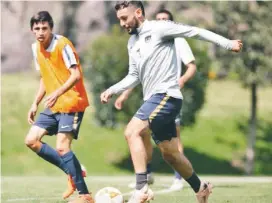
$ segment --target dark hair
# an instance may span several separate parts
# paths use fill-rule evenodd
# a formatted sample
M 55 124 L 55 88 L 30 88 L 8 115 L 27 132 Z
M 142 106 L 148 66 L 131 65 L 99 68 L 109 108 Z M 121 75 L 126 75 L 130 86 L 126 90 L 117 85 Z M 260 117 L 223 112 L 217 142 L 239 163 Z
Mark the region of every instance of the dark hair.
M 48 22 L 51 29 L 53 28 L 54 24 L 53 20 L 51 16 L 48 11 L 41 11 L 39 12 L 33 16 L 32 17 L 30 21 L 30 27 L 32 31 L 33 26 L 35 23 L 44 22 Z
M 121 9 L 126 8 L 132 5 L 136 7 L 136 8 L 140 8 L 142 11 L 143 16 L 145 16 L 145 12 L 143 4 L 141 1 L 118 1 L 115 6 L 115 10 L 117 11 Z
M 174 21 L 174 20 L 173 16 L 171 12 L 165 9 L 160 9 L 162 10 L 157 11 L 156 15 L 162 13 L 164 13 L 168 15 L 170 21 Z

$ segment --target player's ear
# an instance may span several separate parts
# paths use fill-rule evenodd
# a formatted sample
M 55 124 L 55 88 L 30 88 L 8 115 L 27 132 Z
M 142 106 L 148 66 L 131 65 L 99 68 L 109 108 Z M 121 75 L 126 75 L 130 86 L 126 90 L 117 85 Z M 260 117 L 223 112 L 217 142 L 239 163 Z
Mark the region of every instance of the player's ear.
M 139 8 L 138 7 L 135 11 L 136 17 L 140 18 L 141 16 L 142 18 L 142 10 Z

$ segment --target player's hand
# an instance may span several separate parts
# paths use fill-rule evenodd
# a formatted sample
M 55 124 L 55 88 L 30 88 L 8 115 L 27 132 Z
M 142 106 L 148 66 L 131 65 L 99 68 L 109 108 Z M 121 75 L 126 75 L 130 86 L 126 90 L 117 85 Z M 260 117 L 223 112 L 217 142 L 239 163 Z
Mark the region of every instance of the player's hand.
M 183 78 L 181 78 L 183 77 L 179 78 L 178 83 L 181 90 L 184 86 L 185 82 Z
M 33 103 L 28 113 L 28 122 L 29 124 L 33 124 L 34 123 L 34 119 L 37 111 L 38 109 L 38 105 L 34 104 Z
M 123 107 L 123 103 L 126 101 L 127 97 L 126 99 L 124 95 L 120 95 L 116 100 L 114 105 L 117 110 L 121 110 Z
M 240 52 L 243 46 L 243 44 L 241 40 L 232 40 L 233 46 L 232 51 L 235 52 Z
M 54 106 L 56 102 L 59 97 L 59 95 L 58 91 L 56 91 L 52 93 L 45 98 L 44 102 L 45 108 L 50 108 Z
M 111 94 L 110 90 L 105 90 L 107 91 L 102 92 L 100 96 L 101 102 L 101 103 L 106 104 L 104 103 L 108 103 L 109 100 L 112 96 L 112 92 Z

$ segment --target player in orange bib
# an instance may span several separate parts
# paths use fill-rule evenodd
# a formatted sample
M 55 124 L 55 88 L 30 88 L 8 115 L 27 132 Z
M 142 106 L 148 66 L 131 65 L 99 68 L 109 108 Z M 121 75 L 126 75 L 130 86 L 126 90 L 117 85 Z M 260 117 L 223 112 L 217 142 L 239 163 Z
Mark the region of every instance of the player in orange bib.
M 32 125 L 26 137 L 25 141 L 26 145 L 40 157 L 63 170 L 68 176 L 68 190 L 62 195 L 65 199 L 72 195 L 75 190 L 78 190 L 79 197 L 71 202 L 81 202 L 92 203 L 94 202 L 89 192 L 83 176 L 80 163 L 71 149 L 71 144 L 73 139 L 77 139 L 80 126 L 86 108 L 89 104 L 83 81 L 83 75 L 79 58 L 73 45 L 67 38 L 52 33 L 54 22 L 48 11 L 40 11 L 30 19 L 30 24 L 31 30 L 35 36 L 36 42 L 32 44 L 32 48 L 36 69 L 40 71 L 41 78 L 39 88 L 28 114 L 28 122 Z M 51 147 L 42 141 L 43 135 L 56 135 L 56 150 Z M 41 113 L 36 121 L 34 120 L 39 104 L 45 96 L 44 102 L 45 110 Z

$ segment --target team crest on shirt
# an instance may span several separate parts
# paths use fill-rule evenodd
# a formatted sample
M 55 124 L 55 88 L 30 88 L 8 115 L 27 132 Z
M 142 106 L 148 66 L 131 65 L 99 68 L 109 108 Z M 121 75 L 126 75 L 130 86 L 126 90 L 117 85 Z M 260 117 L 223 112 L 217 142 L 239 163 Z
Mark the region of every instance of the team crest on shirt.
M 145 42 L 148 43 L 149 43 L 151 39 L 151 35 L 145 37 Z

